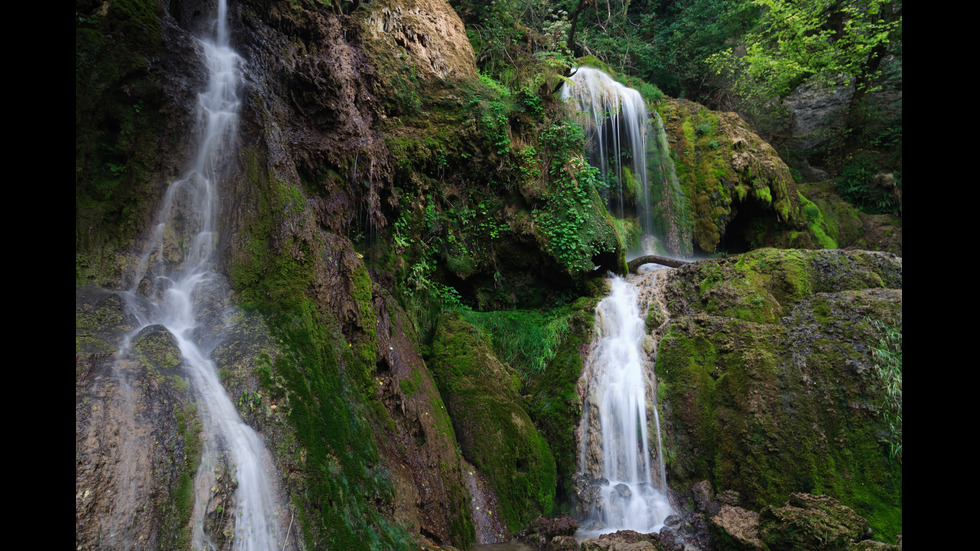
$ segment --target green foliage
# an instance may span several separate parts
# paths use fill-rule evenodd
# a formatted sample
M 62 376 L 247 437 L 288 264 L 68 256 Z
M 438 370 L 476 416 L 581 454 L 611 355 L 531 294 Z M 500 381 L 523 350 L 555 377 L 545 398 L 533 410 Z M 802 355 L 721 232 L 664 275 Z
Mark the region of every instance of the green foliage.
M 533 218 L 547 237 L 547 250 L 573 274 L 578 274 L 591 270 L 594 265 L 592 259 L 597 253 L 610 252 L 614 249 L 609 242 L 597 235 L 605 221 L 597 218 L 597 212 L 605 212 L 598 194 L 599 171 L 579 158 L 570 161 L 571 174 L 562 170 L 549 198 L 543 207 L 532 211 Z
M 849 158 L 836 182 L 835 189 L 841 197 L 859 208 L 864 212 L 876 214 L 890 213 L 898 214 L 898 203 L 891 191 L 876 184 L 876 177 L 882 170 L 875 157 L 868 153 L 859 153 Z
M 889 35 L 901 27 L 901 15 L 891 18 L 891 4 L 896 0 L 863 0 L 845 3 L 828 0 L 797 2 L 789 0 L 750 0 L 762 10 L 760 20 L 744 38 L 745 55 L 736 55 L 734 48 L 710 56 L 710 62 L 716 71 L 734 75 L 744 96 L 760 98 L 764 101 L 783 98 L 804 80 L 831 89 L 854 81 L 861 88 L 875 77 L 872 61 L 879 55 L 879 48 L 888 43 Z
M 758 20 L 759 8 L 746 0 L 684 0 L 665 2 L 650 0 L 631 3 L 630 11 L 643 36 L 654 37 L 655 54 L 638 62 L 639 75 L 656 84 L 670 95 L 704 102 L 717 93 L 717 89 L 724 85 L 711 71 L 705 60 L 729 47 L 732 38 L 740 36 Z
M 470 106 L 476 110 L 479 115 L 479 126 L 485 137 L 499 156 L 507 153 L 511 142 L 509 118 L 515 108 L 513 96 L 509 89 L 496 81 L 488 75 L 480 73 L 480 82 L 487 88 L 482 94 L 478 92 L 470 97 Z
M 566 2 L 550 0 L 497 0 L 491 3 L 475 0 L 450 0 L 451 4 L 466 23 L 467 33 L 476 55 L 478 67 L 493 74 L 501 75 L 518 69 L 514 61 L 527 55 L 542 54 L 542 61 L 551 58 L 548 63 L 566 64 L 568 57 L 563 49 L 569 23 Z
M 874 363 L 880 384 L 884 391 L 885 399 L 881 406 L 883 418 L 888 430 L 884 441 L 888 446 L 891 457 L 901 462 L 902 458 L 902 329 L 901 322 L 894 327 L 875 320 L 870 322 L 875 329 L 881 332 L 881 336 L 872 348 Z
M 567 314 L 560 312 L 551 313 L 532 310 L 509 310 L 485 312 L 467 311 L 462 313 L 465 320 L 478 327 L 488 335 L 495 354 L 500 360 L 514 368 L 522 377 L 525 383 L 530 376 L 543 373 L 549 363 L 554 357 L 559 346 L 568 333 Z

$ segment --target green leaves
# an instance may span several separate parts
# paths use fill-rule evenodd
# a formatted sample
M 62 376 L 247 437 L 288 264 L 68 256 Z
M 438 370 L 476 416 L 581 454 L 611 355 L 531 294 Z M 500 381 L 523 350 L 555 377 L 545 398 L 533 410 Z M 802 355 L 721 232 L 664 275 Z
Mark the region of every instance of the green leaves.
M 901 28 L 902 16 L 886 17 L 889 6 L 895 0 L 860 0 L 849 3 L 826 0 L 799 2 L 788 0 L 749 0 L 761 10 L 761 20 L 743 37 L 744 55 L 738 57 L 734 48 L 709 56 L 708 63 L 718 73 L 728 73 L 734 76 L 743 95 L 771 99 L 782 99 L 805 80 L 830 89 L 853 81 L 861 88 L 873 77 L 872 61 L 878 54 L 876 50 L 887 42 L 894 31 Z
M 901 320 L 897 326 L 887 325 L 878 321 L 872 321 L 872 326 L 882 333 L 879 340 L 872 348 L 872 354 L 880 384 L 884 390 L 885 400 L 881 405 L 885 424 L 888 428 L 885 439 L 886 443 L 889 447 L 891 457 L 901 461 L 902 453 L 902 331 Z

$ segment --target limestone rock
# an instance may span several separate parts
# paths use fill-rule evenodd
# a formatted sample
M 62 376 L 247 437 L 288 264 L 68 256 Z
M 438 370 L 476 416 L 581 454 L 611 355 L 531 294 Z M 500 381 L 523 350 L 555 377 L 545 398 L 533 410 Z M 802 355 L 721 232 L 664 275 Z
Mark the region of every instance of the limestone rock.
M 363 25 L 373 39 L 386 41 L 396 51 L 400 50 L 407 54 L 411 64 L 418 69 L 420 78 L 460 81 L 476 77 L 475 57 L 461 20 L 447 2 L 440 0 L 381 0 L 375 2 Z
M 724 505 L 717 514 L 710 518 L 710 528 L 716 539 L 720 540 L 728 548 L 748 551 L 753 550 L 759 550 L 764 549 L 758 537 L 759 521 L 759 514 L 739 507 Z
M 759 538 L 773 551 L 785 550 L 818 551 L 833 549 L 843 549 L 866 538 L 869 534 L 867 521 L 851 509 L 841 504 L 836 500 L 826 495 L 792 494 L 784 507 L 767 507 L 759 516 Z
M 662 292 L 670 315 L 669 328 L 660 341 L 656 366 L 658 382 L 664 391 L 662 422 L 666 429 L 665 454 L 674 458 L 669 467 L 675 489 L 684 494 L 700 481 L 708 479 L 715 486 L 739 493 L 738 505 L 756 510 L 781 503 L 790 494 L 816 488 L 835 488 L 835 497 L 847 506 L 861 507 L 878 537 L 888 540 L 901 532 L 902 466 L 900 458 L 891 456 L 886 435 L 894 434 L 887 420 L 881 370 L 872 354 L 884 335 L 882 326 L 902 327 L 902 259 L 891 254 L 862 251 L 809 251 L 762 249 L 740 256 L 697 262 L 672 271 Z
M 804 84 L 798 88 L 784 100 L 783 105 L 789 110 L 792 122 L 792 136 L 798 147 L 804 151 L 812 150 L 825 143 L 843 128 L 845 111 L 855 92 L 853 83 L 832 88 L 808 84 Z

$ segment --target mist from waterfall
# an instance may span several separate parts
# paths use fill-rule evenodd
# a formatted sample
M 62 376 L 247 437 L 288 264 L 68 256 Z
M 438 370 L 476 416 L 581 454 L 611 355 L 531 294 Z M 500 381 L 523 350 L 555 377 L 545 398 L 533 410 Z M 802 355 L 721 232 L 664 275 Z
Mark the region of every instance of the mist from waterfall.
M 218 192 L 222 178 L 236 162 L 239 103 L 237 90 L 242 81 L 242 58 L 230 48 L 226 0 L 220 0 L 212 37 L 198 41 L 208 76 L 208 85 L 198 96 L 197 142 L 184 177 L 169 184 L 148 244 L 123 296 L 129 311 L 138 321 L 138 327 L 126 337 L 119 357 L 127 355 L 129 342 L 148 327 L 163 329 L 175 338 L 182 356 L 181 364 L 189 381 L 202 424 L 202 454 L 195 481 L 191 544 L 193 549 L 215 549 L 217 545 L 208 538 L 205 519 L 216 510 L 216 488 L 222 485 L 234 488 L 234 505 L 225 517 L 234 519 L 234 534 L 227 534 L 235 550 L 279 551 L 283 538 L 283 507 L 279 495 L 274 464 L 259 435 L 241 419 L 219 380 L 215 364 L 209 355 L 222 340 L 232 309 L 227 303 L 228 286 L 224 277 L 215 271 L 216 258 Z

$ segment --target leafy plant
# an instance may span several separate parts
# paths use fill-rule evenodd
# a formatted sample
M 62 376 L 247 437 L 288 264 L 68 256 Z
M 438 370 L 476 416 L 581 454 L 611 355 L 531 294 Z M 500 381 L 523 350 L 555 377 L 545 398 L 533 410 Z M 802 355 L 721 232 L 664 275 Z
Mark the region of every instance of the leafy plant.
M 875 320 L 870 323 L 882 334 L 872 349 L 876 373 L 885 395 L 885 399 L 881 406 L 887 430 L 885 441 L 889 448 L 891 457 L 901 461 L 902 455 L 902 331 L 901 322 L 896 326 L 890 326 Z
M 892 18 L 890 7 L 894 0 L 862 0 L 844 3 L 827 0 L 800 2 L 789 0 L 751 0 L 752 4 L 760 8 L 761 19 L 744 38 L 745 55 L 736 55 L 734 48 L 710 57 L 710 63 L 719 72 L 730 71 L 736 76 L 743 94 L 771 100 L 785 97 L 797 86 L 808 80 L 824 87 L 830 88 L 851 82 L 862 88 L 874 75 L 876 64 L 869 63 L 877 53 L 877 49 L 888 42 L 890 34 L 901 27 L 901 15 Z
M 876 184 L 876 177 L 880 170 L 874 158 L 868 154 L 860 154 L 851 158 L 849 162 L 843 168 L 835 186 L 837 193 L 843 198 L 865 212 L 873 214 L 897 213 L 898 206 L 894 196 L 888 189 Z
M 525 382 L 530 375 L 543 373 L 548 364 L 554 357 L 558 347 L 569 331 L 567 315 L 529 310 L 483 312 L 469 311 L 463 312 L 463 317 L 489 335 L 491 344 L 497 357 L 515 369 Z

